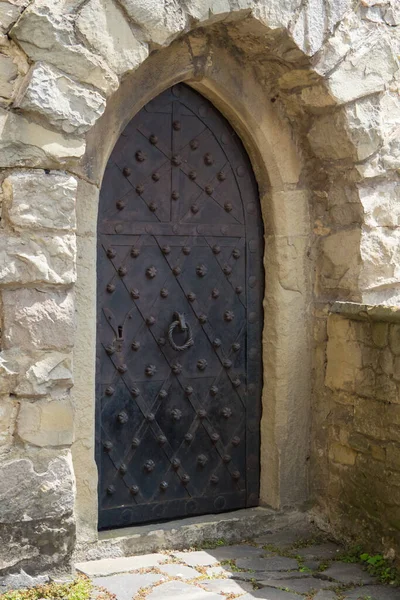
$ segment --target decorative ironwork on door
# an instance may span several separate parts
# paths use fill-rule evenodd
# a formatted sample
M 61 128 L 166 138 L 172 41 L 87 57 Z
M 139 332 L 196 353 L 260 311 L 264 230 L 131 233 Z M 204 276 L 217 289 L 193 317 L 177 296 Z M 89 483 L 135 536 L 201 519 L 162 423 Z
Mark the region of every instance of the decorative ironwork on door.
M 151 101 L 130 122 L 118 140 L 108 163 L 101 191 L 98 228 L 98 285 L 96 455 L 99 471 L 99 528 L 103 528 L 228 510 L 257 505 L 259 492 L 259 429 L 262 376 L 261 355 L 263 273 L 262 268 L 262 228 L 256 183 L 245 149 L 228 123 L 208 101 L 186 85 L 178 84 Z

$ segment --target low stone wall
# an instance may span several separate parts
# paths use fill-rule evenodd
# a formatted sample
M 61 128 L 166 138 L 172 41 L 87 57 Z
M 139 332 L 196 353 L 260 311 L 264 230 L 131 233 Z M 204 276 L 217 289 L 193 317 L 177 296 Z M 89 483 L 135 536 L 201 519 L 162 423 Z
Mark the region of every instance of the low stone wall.
M 316 342 L 317 378 L 313 416 L 313 449 L 312 464 L 314 496 L 333 530 L 341 536 L 361 543 L 372 550 L 383 550 L 393 556 L 400 548 L 400 310 L 387 307 L 372 307 L 349 303 L 335 303 L 327 317 L 325 309 L 317 314 Z

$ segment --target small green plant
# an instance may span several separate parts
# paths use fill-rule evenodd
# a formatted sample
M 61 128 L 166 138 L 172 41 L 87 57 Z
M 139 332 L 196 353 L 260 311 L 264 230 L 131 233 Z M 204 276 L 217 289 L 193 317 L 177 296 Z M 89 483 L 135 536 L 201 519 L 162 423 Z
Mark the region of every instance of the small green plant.
M 93 589 L 92 581 L 84 576 L 79 576 L 74 581 L 61 584 L 55 583 L 51 583 L 40 585 L 27 589 L 12 590 L 0 595 L 0 600 L 39 600 L 43 599 L 48 600 L 89 600 Z
M 359 558 L 365 565 L 370 574 L 378 578 L 380 582 L 396 586 L 400 586 L 400 572 L 388 561 L 380 554 L 370 555 L 367 553 L 362 553 Z

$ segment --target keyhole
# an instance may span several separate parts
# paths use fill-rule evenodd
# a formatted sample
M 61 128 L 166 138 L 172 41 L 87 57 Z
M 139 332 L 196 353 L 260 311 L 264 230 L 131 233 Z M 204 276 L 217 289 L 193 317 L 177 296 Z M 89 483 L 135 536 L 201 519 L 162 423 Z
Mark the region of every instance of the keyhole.
M 122 334 L 123 328 L 122 326 L 118 326 L 118 340 L 122 340 L 123 339 L 123 335 Z

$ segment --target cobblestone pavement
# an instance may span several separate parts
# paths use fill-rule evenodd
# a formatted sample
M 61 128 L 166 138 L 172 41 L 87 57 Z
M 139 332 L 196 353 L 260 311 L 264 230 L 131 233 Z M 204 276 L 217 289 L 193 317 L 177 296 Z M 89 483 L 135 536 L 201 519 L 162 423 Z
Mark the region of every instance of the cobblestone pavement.
M 106 589 L 115 595 L 117 600 L 222 600 L 238 598 L 245 600 L 259 599 L 274 600 L 400 600 L 400 589 L 381 585 L 358 564 L 346 562 L 343 548 L 321 538 L 309 529 L 292 529 L 263 535 L 253 541 L 234 545 L 222 545 L 222 541 L 214 547 L 180 552 L 176 551 L 123 558 L 108 558 L 76 565 L 77 570 L 91 577 L 95 585 Z

